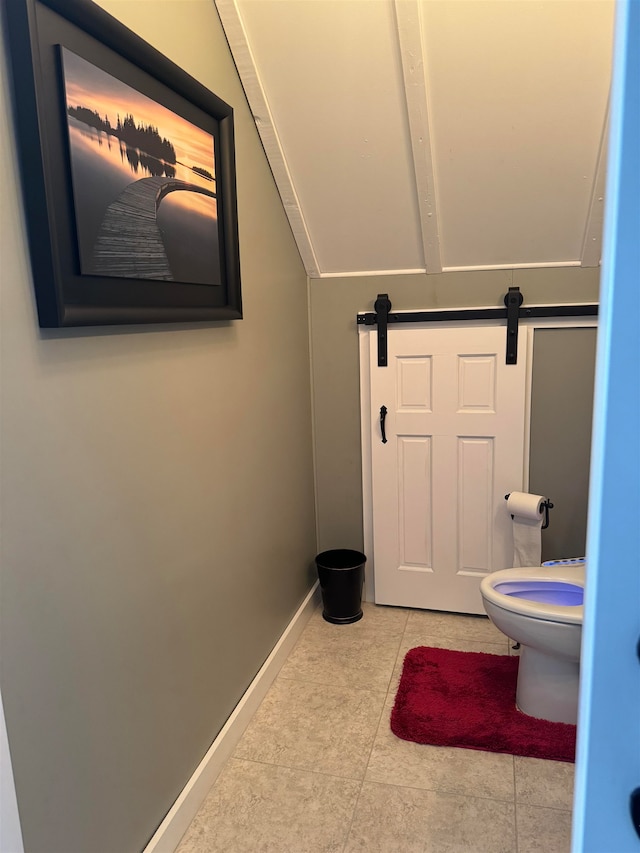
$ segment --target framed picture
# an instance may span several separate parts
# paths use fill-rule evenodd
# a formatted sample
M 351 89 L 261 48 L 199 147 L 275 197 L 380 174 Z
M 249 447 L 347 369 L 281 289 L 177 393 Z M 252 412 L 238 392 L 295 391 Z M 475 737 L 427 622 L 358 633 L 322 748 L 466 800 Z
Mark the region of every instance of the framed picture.
M 241 319 L 242 315 L 235 175 L 233 112 L 230 106 L 89 0 L 9 0 L 4 6 L 12 76 L 14 109 L 33 277 L 40 327 Z

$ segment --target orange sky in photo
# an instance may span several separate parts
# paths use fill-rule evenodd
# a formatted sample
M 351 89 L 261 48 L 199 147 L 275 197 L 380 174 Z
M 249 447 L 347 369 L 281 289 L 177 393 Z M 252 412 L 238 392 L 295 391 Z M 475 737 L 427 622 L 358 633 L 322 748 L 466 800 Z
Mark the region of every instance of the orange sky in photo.
M 63 55 L 67 106 L 84 106 L 99 113 L 102 118 L 108 117 L 112 126 L 116 127 L 118 114 L 123 120 L 127 113 L 132 114 L 137 122 L 156 127 L 160 135 L 167 138 L 174 146 L 178 160 L 188 166 L 199 166 L 214 174 L 213 138 L 210 134 L 83 59 L 64 48 Z

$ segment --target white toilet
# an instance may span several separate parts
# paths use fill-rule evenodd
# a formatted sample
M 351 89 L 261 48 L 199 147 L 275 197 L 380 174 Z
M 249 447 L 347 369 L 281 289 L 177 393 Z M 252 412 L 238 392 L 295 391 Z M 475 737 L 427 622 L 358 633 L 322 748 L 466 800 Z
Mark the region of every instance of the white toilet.
M 482 578 L 480 588 L 484 606 L 488 616 L 498 629 L 521 645 L 516 701 L 518 708 L 525 714 L 542 719 L 575 724 L 577 720 L 579 669 L 585 575 L 585 563 L 576 561 L 560 561 L 549 566 L 526 567 L 501 570 Z

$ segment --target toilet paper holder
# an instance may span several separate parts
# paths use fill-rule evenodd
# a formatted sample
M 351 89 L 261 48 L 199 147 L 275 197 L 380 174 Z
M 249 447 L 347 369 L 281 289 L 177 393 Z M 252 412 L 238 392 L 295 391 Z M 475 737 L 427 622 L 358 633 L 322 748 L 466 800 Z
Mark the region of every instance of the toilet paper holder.
M 541 529 L 543 530 L 549 528 L 549 510 L 554 508 L 554 505 L 548 498 L 541 503 L 541 512 L 543 511 L 542 508 L 544 508 L 544 520 Z M 508 500 L 510 496 L 510 493 L 505 495 L 505 500 Z M 513 514 L 511 514 L 511 518 L 514 518 Z

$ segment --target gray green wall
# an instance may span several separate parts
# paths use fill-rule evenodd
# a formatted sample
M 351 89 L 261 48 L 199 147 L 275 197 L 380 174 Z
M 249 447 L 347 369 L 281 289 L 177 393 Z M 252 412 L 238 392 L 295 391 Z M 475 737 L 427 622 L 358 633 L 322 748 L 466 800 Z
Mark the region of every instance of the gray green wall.
M 483 306 L 504 306 L 503 299 L 510 286 L 519 286 L 527 303 L 598 302 L 599 269 L 552 268 L 539 269 L 445 273 L 438 275 L 378 276 L 311 280 L 310 287 L 311 336 L 319 548 L 324 549 L 342 547 L 361 549 L 363 545 L 358 341 L 356 314 L 360 311 L 371 311 L 377 294 L 387 292 L 395 310 Z M 575 473 L 556 455 L 557 471 L 570 478 Z M 593 364 L 586 366 L 582 382 L 593 382 Z M 590 430 L 590 424 L 583 423 L 584 430 Z
M 52 331 L 38 330 L 30 273 L 3 54 L 0 93 L 1 327 L 1 419 L 2 523 L 0 640 L 2 653 L 1 684 L 26 849 L 31 853 L 131 853 L 143 849 L 313 584 L 315 537 L 306 277 L 211 0 L 101 0 L 104 7 L 235 108 L 240 246 L 245 319 L 237 323 Z
M 548 528 L 542 534 L 542 560 L 585 556 L 586 536 L 596 340 L 596 328 L 568 328 L 563 329 L 537 329 L 534 333 L 534 355 L 532 381 L 529 490 L 533 493 L 547 495 L 554 504 Z

